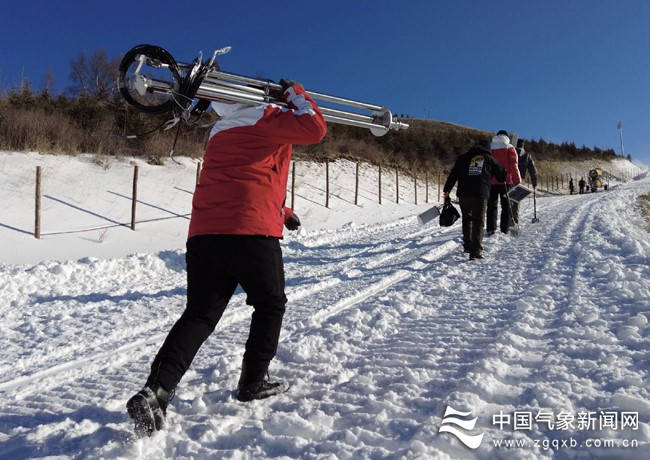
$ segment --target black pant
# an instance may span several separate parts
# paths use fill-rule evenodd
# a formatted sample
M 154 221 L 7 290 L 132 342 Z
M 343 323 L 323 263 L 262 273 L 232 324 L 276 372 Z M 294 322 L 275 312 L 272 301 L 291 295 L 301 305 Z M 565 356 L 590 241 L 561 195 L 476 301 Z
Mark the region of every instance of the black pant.
M 187 306 L 181 317 L 172 328 L 152 364 L 151 371 L 147 384 L 158 383 L 169 391 L 173 390 L 186 372 L 199 348 L 215 328 L 238 284 L 242 286 L 247 295 L 246 303 L 254 307 L 244 358 L 249 378 L 255 380 L 262 378 L 276 352 L 286 302 L 284 272 L 282 254 L 278 238 L 241 235 L 202 235 L 193 237 L 187 241 Z
M 501 204 L 500 229 L 503 233 L 507 233 L 510 225 L 512 216 L 511 216 L 509 200 L 507 196 L 507 189 L 506 185 L 491 185 L 490 193 L 487 204 L 487 231 L 493 233 L 496 229 L 498 206 L 498 202 L 500 198 Z
M 465 251 L 471 254 L 481 254 L 483 249 L 482 242 L 484 230 L 486 209 L 486 199 L 479 197 L 459 197 L 459 199 L 462 215 L 463 243 Z

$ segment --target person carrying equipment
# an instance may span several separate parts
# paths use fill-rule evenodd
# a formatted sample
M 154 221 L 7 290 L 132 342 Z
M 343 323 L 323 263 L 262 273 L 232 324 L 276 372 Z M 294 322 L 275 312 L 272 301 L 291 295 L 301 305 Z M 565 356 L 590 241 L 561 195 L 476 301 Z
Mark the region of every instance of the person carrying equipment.
M 507 194 L 508 187 L 519 184 L 521 181 L 518 165 L 516 149 L 510 144 L 510 140 L 508 134 L 505 130 L 500 130 L 492 139 L 490 147 L 492 156 L 496 159 L 507 172 L 507 176 L 505 180 L 499 180 L 495 177 L 492 178 L 490 192 L 487 204 L 487 210 L 486 229 L 488 236 L 495 233 L 497 221 L 498 202 L 500 199 L 501 204 L 500 231 L 507 234 L 512 221 L 511 208 Z
M 483 250 L 482 243 L 487 202 L 490 191 L 490 186 L 493 176 L 502 181 L 506 180 L 507 175 L 505 170 L 492 156 L 486 142 L 471 146 L 470 150 L 458 157 L 447 179 L 442 192 L 446 201 L 449 197 L 449 194 L 458 180 L 457 195 L 460 203 L 462 218 L 463 240 L 464 252 L 469 253 L 470 260 L 483 258 Z
M 301 224 L 296 215 L 284 206 L 288 171 L 292 154 L 292 144 L 314 144 L 321 141 L 327 130 L 321 111 L 301 85 L 281 79 L 282 97 L 288 104 L 288 109 L 272 104 L 247 105 L 226 100 L 212 102 L 212 106 L 221 118 L 213 126 L 207 146 L 199 181 L 194 194 L 187 246 L 187 307 L 174 325 L 154 359 L 144 388 L 127 401 L 127 409 L 139 436 L 150 435 L 163 426 L 170 397 L 201 346 L 215 328 L 237 286 L 241 285 L 247 296 L 246 303 L 254 307 L 236 396 L 239 401 L 262 399 L 287 390 L 288 383 L 268 381 L 267 372 L 270 362 L 276 353 L 286 301 L 283 260 L 279 241 L 283 235 L 283 225 L 294 231 Z
M 533 158 L 525 149 L 523 140 L 519 139 L 517 142 L 517 147 L 518 165 L 521 181 L 524 181 L 527 173 L 530 173 L 531 183 L 534 189 L 537 187 L 537 172 Z M 520 201 L 511 201 L 512 216 L 515 223 L 519 223 L 519 215 Z

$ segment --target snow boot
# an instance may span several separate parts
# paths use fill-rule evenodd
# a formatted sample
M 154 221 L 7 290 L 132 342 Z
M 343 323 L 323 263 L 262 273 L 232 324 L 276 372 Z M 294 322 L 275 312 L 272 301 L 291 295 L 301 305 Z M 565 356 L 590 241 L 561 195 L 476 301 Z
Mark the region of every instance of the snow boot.
M 269 378 L 267 370 L 268 364 L 260 366 L 251 365 L 243 361 L 242 366 L 242 371 L 238 385 L 238 389 L 236 399 L 242 402 L 246 402 L 257 399 L 263 399 L 278 394 L 286 392 L 289 388 L 288 382 L 279 381 L 271 382 Z
M 171 394 L 158 384 L 155 384 L 150 386 L 146 386 L 139 392 L 128 400 L 127 405 L 128 414 L 135 424 L 135 432 L 137 437 L 151 436 L 154 431 L 159 431 L 163 428 L 166 415 L 166 410 Z
M 239 386 L 237 395 L 237 399 L 242 402 L 246 402 L 257 399 L 262 399 L 282 393 L 286 392 L 289 388 L 289 383 L 282 381 L 272 382 L 266 379 L 261 381 Z
M 469 257 L 469 260 L 482 259 L 484 258 L 481 252 L 473 252 L 475 253 L 471 253 Z

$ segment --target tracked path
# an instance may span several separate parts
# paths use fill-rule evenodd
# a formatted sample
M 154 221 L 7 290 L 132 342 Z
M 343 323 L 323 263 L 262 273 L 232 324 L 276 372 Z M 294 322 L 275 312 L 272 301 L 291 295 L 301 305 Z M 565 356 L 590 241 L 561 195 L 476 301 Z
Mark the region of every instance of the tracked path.
M 419 227 L 414 218 L 298 238 L 285 245 L 288 305 L 279 350 L 271 372 L 292 382 L 291 392 L 272 400 L 243 405 L 232 399 L 251 313 L 241 292 L 235 295 L 217 329 L 197 355 L 170 408 L 170 427 L 152 440 L 132 441 L 123 406 L 129 395 L 143 384 L 154 353 L 185 304 L 183 254 L 174 252 L 105 261 L 90 260 L 12 269 L 0 273 L 7 295 L 0 340 L 6 356 L 0 363 L 0 459 L 60 454 L 75 457 L 203 457 L 268 456 L 357 458 L 439 456 L 469 453 L 452 438 L 436 433 L 446 404 L 469 408 L 482 417 L 478 427 L 488 440 L 502 435 L 487 421 L 494 410 L 553 408 L 571 410 L 642 406 L 649 396 L 646 387 L 648 289 L 650 244 L 632 225 L 627 230 L 598 217 L 616 210 L 628 222 L 635 220 L 634 209 L 620 206 L 641 192 L 630 186 L 607 194 L 552 198 L 538 201 L 539 224 L 530 224 L 530 206 L 522 212 L 522 235 L 518 238 L 498 234 L 486 240 L 486 260 L 469 262 L 461 249 L 459 228 Z M 497 453 L 486 442 L 470 455 L 488 459 Z M 549 435 L 532 429 L 528 439 Z M 551 453 L 530 450 L 542 458 Z M 622 366 L 612 366 L 611 353 Z

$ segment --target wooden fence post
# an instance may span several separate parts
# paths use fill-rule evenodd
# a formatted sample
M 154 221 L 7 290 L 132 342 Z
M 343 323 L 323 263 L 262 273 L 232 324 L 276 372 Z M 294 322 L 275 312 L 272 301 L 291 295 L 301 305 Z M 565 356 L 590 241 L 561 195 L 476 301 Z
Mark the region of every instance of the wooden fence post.
M 359 161 L 356 162 L 355 182 L 355 193 L 354 204 L 358 206 L 358 200 L 359 180 Z
M 381 186 L 381 176 L 382 178 L 381 171 L 381 163 L 379 163 L 378 168 L 379 173 L 378 176 L 378 202 L 381 206 L 382 203 Z
M 399 204 L 399 176 L 398 169 L 396 166 L 395 170 L 396 182 L 396 203 Z
M 329 209 L 329 161 L 327 158 L 325 162 L 326 170 L 326 198 L 325 207 Z
M 35 221 L 34 236 L 36 239 L 40 239 L 41 233 L 41 195 L 42 197 L 41 188 L 41 167 L 37 165 L 36 170 L 36 174 L 35 197 Z
M 294 210 L 295 200 L 295 184 L 296 166 L 296 162 L 294 159 L 292 167 L 292 172 L 291 193 L 291 209 Z
M 429 185 L 428 176 L 428 170 L 426 170 L 425 173 L 425 203 L 428 203 Z
M 418 203 L 417 196 L 417 173 L 414 173 L 414 197 L 415 205 L 419 204 Z
M 199 185 L 200 174 L 201 170 L 201 165 L 202 165 L 201 161 L 198 161 L 197 165 L 196 178 L 196 185 Z
M 136 215 L 137 189 L 138 175 L 138 166 L 136 165 L 134 166 L 133 179 L 132 200 L 131 215 L 131 229 L 135 231 Z

